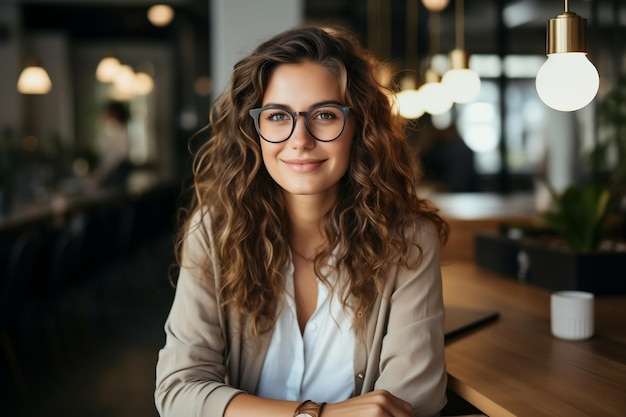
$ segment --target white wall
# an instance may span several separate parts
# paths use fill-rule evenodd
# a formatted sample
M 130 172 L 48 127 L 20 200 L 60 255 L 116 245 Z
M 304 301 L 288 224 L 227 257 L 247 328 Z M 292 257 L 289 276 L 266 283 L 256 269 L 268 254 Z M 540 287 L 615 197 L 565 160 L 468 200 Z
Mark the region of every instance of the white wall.
M 214 97 L 218 95 L 223 91 L 229 80 L 234 64 L 260 43 L 279 32 L 300 24 L 304 17 L 304 0 L 209 0 L 210 4 L 212 76 Z

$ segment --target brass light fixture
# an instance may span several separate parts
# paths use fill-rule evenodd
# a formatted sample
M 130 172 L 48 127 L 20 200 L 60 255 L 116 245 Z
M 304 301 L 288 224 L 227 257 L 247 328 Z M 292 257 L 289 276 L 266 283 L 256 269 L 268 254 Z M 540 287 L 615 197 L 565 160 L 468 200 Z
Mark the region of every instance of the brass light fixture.
M 481 82 L 477 73 L 469 68 L 469 56 L 465 50 L 464 43 L 464 4 L 463 0 L 456 0 L 455 11 L 455 24 L 456 48 L 449 53 L 450 69 L 444 74 L 441 82 L 449 92 L 453 101 L 457 103 L 467 103 L 472 101 L 479 95 Z
M 417 74 L 418 60 L 417 50 L 419 45 L 418 40 L 418 0 L 406 0 L 406 22 L 407 26 L 406 31 L 406 60 L 407 72 L 401 80 L 401 90 L 396 95 L 397 110 L 401 116 L 407 119 L 416 119 L 420 117 L 424 114 L 424 107 L 418 89 L 418 78 Z
M 440 17 L 439 12 L 433 12 L 431 11 L 429 15 L 429 31 L 431 39 L 430 52 L 431 60 L 429 68 L 425 71 L 424 78 L 424 83 L 419 89 L 420 98 L 424 106 L 425 112 L 434 115 L 444 114 L 452 108 L 453 104 L 452 99 L 448 91 L 441 82 L 441 74 L 433 68 L 433 57 L 435 57 L 439 50 L 440 22 Z
M 539 96 L 544 103 L 550 107 L 560 111 L 573 111 L 584 107 L 592 101 L 598 92 L 599 84 L 599 75 L 597 70 L 587 57 L 587 20 L 569 11 L 569 1 L 565 0 L 565 12 L 548 21 L 546 46 L 548 59 L 538 71 L 536 79 L 536 88 Z

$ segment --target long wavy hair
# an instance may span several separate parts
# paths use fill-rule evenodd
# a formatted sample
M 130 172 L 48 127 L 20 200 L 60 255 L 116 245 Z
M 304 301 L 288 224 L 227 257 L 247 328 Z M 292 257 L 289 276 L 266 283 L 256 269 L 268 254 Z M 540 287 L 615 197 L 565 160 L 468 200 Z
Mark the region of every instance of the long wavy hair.
M 379 65 L 351 32 L 340 28 L 332 29 L 308 26 L 288 30 L 267 41 L 235 65 L 229 87 L 214 103 L 206 131 L 210 137 L 197 149 L 193 163 L 193 195 L 177 239 L 178 262 L 182 260 L 183 243 L 194 214 L 200 211 L 210 215 L 218 259 L 206 259 L 203 269 L 209 286 L 213 281 L 211 269 L 212 261 L 219 264 L 221 276 L 220 287 L 215 289 L 222 307 L 233 309 L 246 318 L 251 336 L 256 337 L 273 326 L 283 305 L 285 287 L 284 266 L 290 259 L 289 228 L 283 194 L 264 166 L 259 141 L 249 110 L 260 105 L 274 69 L 283 64 L 314 62 L 326 67 L 336 78 L 340 86 L 343 103 L 351 108 L 351 116 L 358 120 L 348 170 L 340 181 L 337 201 L 324 218 L 323 231 L 327 240 L 326 248 L 315 258 L 315 269 L 319 278 L 330 287 L 323 270 L 336 249 L 334 264 L 344 278 L 334 290 L 354 319 L 354 329 L 362 331 L 367 316 L 386 279 L 386 271 L 390 263 L 409 264 L 408 251 L 415 243 L 408 232 L 426 219 L 435 224 L 442 244 L 447 238 L 448 226 L 428 201 L 417 196 L 415 189 L 417 177 L 413 158 L 405 139 L 405 124 L 392 110 L 389 92 L 379 81 Z

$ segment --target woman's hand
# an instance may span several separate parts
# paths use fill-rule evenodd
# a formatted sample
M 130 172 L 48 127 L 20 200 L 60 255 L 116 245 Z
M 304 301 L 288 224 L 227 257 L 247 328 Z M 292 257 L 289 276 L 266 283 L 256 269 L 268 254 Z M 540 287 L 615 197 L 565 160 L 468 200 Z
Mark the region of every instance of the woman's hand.
M 411 405 L 405 401 L 384 390 L 378 390 L 340 402 L 325 404 L 320 417 L 413 417 Z M 299 402 L 269 399 L 242 393 L 234 397 L 226 408 L 225 417 L 247 417 L 251 415 L 260 416 L 292 416 Z
M 405 401 L 395 396 L 384 390 L 376 390 L 338 403 L 328 404 L 324 407 L 321 417 L 413 417 L 411 405 Z

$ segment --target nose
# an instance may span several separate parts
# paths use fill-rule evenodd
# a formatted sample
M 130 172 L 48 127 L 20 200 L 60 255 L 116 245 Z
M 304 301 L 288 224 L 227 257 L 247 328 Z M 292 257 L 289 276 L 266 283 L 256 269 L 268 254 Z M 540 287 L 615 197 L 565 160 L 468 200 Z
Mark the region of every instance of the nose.
M 289 140 L 293 148 L 307 147 L 311 147 L 315 144 L 315 140 L 308 131 L 305 124 L 305 115 L 299 114 L 295 120 L 295 125 L 294 130 Z

